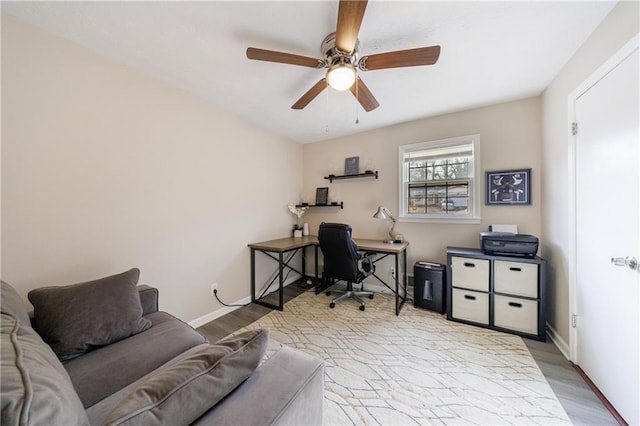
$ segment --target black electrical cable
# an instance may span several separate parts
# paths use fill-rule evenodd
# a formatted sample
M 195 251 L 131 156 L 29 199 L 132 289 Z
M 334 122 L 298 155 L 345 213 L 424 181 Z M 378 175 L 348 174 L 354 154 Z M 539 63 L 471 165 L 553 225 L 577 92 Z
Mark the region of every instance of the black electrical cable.
M 217 289 L 214 289 L 213 292 L 214 297 L 216 298 L 218 302 L 227 307 L 243 307 L 247 306 L 251 304 L 251 302 L 250 302 L 246 304 L 227 304 L 222 301 L 221 300 L 218 296 L 217 293 Z

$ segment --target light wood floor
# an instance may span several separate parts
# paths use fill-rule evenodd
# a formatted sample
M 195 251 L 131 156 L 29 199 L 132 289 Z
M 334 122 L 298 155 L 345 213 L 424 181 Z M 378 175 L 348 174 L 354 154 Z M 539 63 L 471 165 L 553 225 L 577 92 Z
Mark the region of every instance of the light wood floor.
M 524 339 L 528 348 L 574 425 L 618 425 L 616 421 L 576 371 L 568 360 L 564 357 L 552 342 L 541 342 L 528 339 Z M 255 321 L 270 312 L 272 310 L 254 303 L 236 310 L 200 327 L 198 331 L 212 342 L 216 341 Z M 289 301 L 310 288 L 301 281 L 285 287 L 285 301 Z

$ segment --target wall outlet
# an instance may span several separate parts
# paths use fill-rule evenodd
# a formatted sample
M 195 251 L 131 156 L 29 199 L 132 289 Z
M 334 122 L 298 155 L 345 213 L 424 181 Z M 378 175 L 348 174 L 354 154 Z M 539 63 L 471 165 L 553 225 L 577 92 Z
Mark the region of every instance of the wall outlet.
M 218 290 L 218 285 L 217 283 L 213 283 L 212 285 L 211 283 L 210 291 L 211 295 L 214 295 Z
M 391 267 L 390 270 L 390 274 L 393 279 L 397 278 L 396 277 L 396 274 L 395 267 Z

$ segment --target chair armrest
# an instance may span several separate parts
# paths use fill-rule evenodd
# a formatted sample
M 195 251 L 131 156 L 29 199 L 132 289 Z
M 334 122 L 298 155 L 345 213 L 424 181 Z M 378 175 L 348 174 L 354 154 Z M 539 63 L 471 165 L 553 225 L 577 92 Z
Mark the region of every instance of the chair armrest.
M 359 252 L 360 257 L 357 263 L 358 270 L 362 273 L 365 277 L 371 275 L 375 270 L 374 257 L 375 259 L 375 253 L 369 252 Z
M 140 285 L 136 288 L 138 288 L 139 296 L 143 311 L 143 316 L 153 313 L 158 312 L 158 300 L 159 294 L 158 289 L 147 285 Z

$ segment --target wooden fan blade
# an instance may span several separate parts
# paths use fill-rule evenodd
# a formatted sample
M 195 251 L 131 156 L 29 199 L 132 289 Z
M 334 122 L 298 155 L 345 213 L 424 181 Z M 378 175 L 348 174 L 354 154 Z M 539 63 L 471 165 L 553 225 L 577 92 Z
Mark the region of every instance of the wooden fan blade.
M 359 31 L 364 15 L 367 4 L 367 0 L 341 0 L 339 5 L 335 45 L 338 50 L 347 53 L 353 52 L 357 41 Z
M 300 110 L 304 108 L 316 97 L 327 87 L 326 79 L 324 78 L 319 81 L 298 100 L 291 108 Z
M 436 63 L 440 54 L 440 46 L 425 47 L 377 54 L 368 56 L 364 56 L 360 59 L 358 64 L 361 70 L 375 70 L 399 67 L 405 67 L 427 65 L 431 65 Z
M 367 113 L 377 108 L 380 105 L 371 92 L 362 80 L 359 77 L 357 80 L 357 92 L 356 89 L 356 84 L 351 86 L 350 90 L 365 110 Z
M 323 66 L 323 62 L 321 60 L 309 57 L 263 49 L 248 47 L 246 53 L 248 59 L 267 61 L 303 66 L 314 68 L 319 68 Z

